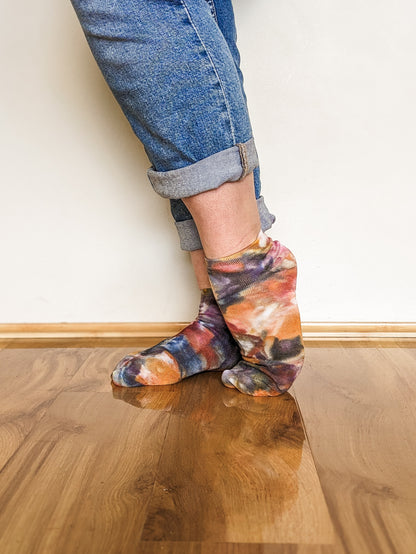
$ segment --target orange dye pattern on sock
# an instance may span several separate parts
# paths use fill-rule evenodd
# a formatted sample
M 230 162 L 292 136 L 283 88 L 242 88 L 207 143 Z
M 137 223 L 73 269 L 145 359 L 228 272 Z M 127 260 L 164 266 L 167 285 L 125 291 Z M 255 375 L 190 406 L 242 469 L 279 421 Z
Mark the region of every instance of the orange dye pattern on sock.
M 209 277 L 219 306 L 226 322 L 241 351 L 243 361 L 233 368 L 223 373 L 223 381 L 226 386 L 233 386 L 245 393 L 257 396 L 273 396 L 283 393 L 290 387 L 303 365 L 304 355 L 300 317 L 295 295 L 296 291 L 297 268 L 294 256 L 286 247 L 268 237 L 264 233 L 260 233 L 258 238 L 247 248 L 231 256 L 215 260 L 207 260 Z
M 118 363 L 112 374 L 112 380 L 115 385 L 129 387 L 134 387 L 146 385 L 163 385 L 176 383 L 187 377 L 204 371 L 225 369 L 235 366 L 240 359 L 239 349 L 226 326 L 211 289 L 203 289 L 201 299 L 197 318 L 177 335 L 141 352 L 127 355 Z

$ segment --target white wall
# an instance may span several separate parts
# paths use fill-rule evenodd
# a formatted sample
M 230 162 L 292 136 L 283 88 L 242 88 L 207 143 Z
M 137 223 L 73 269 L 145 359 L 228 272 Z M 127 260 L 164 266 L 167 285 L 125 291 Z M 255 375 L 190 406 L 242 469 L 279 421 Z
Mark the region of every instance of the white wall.
M 416 7 L 410 0 L 386 1 L 331 0 L 305 1 L 235 0 L 240 45 L 252 120 L 261 161 L 264 197 L 279 219 L 270 233 L 293 249 L 299 261 L 299 300 L 304 321 L 416 321 L 414 224 L 416 171 L 416 37 L 414 30 Z M 1 2 L 1 86 L 0 322 L 181 321 L 193 318 L 198 297 L 187 255 L 180 251 L 167 202 L 154 194 L 145 175 L 149 162 L 96 67 L 69 1 L 44 0 L 40 3 Z

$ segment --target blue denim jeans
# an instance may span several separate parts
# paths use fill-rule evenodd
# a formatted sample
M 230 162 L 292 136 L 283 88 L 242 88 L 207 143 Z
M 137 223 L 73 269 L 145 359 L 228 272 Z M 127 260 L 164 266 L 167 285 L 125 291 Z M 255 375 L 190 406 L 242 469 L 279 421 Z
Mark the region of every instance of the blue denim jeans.
M 198 232 L 190 213 L 181 199 L 215 188 L 228 181 L 238 181 L 254 170 L 255 191 L 263 230 L 269 229 L 275 220 L 266 207 L 260 192 L 259 165 L 248 112 L 236 40 L 236 31 L 231 0 L 71 0 L 93 54 L 106 80 L 136 135 L 141 141 L 152 165 L 147 174 L 155 192 L 170 200 L 172 213 L 179 233 L 182 250 L 195 250 L 201 248 Z

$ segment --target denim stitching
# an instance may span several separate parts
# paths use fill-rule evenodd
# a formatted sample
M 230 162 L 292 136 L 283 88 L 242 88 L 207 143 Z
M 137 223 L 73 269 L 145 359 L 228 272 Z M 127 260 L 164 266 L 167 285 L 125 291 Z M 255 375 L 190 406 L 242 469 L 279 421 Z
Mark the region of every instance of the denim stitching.
M 224 87 L 214 63 L 212 58 L 193 20 L 186 4 L 185 0 L 181 0 L 181 4 L 182 4 L 187 14 L 188 18 L 204 49 L 207 55 L 213 69 L 220 85 L 228 116 L 231 129 L 231 133 L 233 142 L 234 144 L 236 140 L 235 137 L 235 132 L 231 116 L 230 108 L 225 92 Z
M 237 143 L 237 147 L 238 147 L 242 165 L 242 173 L 240 179 L 242 179 L 248 175 L 249 171 L 249 166 L 247 157 L 247 153 L 245 145 L 240 143 Z
M 214 0 L 206 0 L 209 6 L 210 6 L 211 12 L 217 24 L 218 24 L 218 20 Z

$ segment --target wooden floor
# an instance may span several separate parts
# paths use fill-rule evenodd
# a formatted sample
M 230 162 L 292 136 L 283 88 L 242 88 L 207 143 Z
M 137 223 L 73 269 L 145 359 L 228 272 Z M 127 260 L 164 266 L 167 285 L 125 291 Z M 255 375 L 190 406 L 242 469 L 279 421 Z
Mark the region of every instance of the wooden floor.
M 416 344 L 391 342 L 375 344 L 345 343 L 315 344 L 307 348 L 307 364 L 291 393 L 275 399 L 250 398 L 222 386 L 218 373 L 199 375 L 173 386 L 132 389 L 111 388 L 108 375 L 118 360 L 132 350 L 131 341 L 69 343 L 13 341 L 0 343 L 0 375 L 2 390 L 0 413 L 0 553 L 5 554 L 127 553 L 220 554 L 416 553 Z

